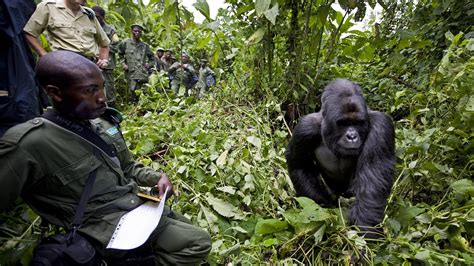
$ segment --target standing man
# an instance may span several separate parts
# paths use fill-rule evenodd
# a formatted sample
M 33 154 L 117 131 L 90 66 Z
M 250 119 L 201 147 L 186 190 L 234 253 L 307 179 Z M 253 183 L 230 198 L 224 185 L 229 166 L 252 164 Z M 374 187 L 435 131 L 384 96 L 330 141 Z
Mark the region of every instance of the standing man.
M 144 31 L 144 27 L 134 23 L 131 27 L 132 37 L 120 43 L 118 48 L 119 52 L 118 53 L 122 63 L 128 83 L 129 94 L 131 98 L 132 102 L 136 102 L 138 99 L 134 91 L 141 89 L 144 84 L 148 81 L 149 72 L 154 62 L 154 56 L 148 44 L 141 41 L 142 32 Z
M 145 251 L 150 254 L 157 265 L 198 265 L 206 259 L 211 247 L 211 239 L 207 232 L 193 225 L 182 215 L 173 211 L 166 207 L 158 225 L 142 246 L 132 250 L 105 249 L 123 215 L 141 205 L 145 201 L 137 196 L 139 186 L 155 186 L 162 198 L 167 187 L 173 193 L 172 184 L 166 174 L 158 172 L 133 160 L 120 131 L 120 114 L 112 109 L 107 109 L 103 86 L 104 80 L 101 71 L 92 62 L 77 54 L 67 51 L 54 51 L 42 57 L 36 66 L 36 76 L 40 84 L 46 90 L 52 101 L 53 109 L 48 110 L 45 117 L 39 117 L 23 123 L 8 130 L 0 141 L 0 212 L 14 205 L 16 197 L 21 196 L 26 203 L 47 222 L 64 228 L 69 232 L 73 226 L 72 222 L 82 191 L 91 172 L 96 171 L 95 181 L 85 208 L 83 221 L 77 232 L 90 242 L 109 265 L 144 265 L 138 262 L 133 263 L 134 255 Z M 104 145 L 94 145 L 93 137 L 103 142 Z
M 172 58 L 172 51 L 168 49 L 167 48 L 164 52 L 164 54 L 161 58 L 162 66 L 163 71 L 168 72 L 169 68 L 172 64 L 173 63 Z
M 52 50 L 68 50 L 80 54 L 96 63 L 99 68 L 107 67 L 108 61 L 109 50 L 108 46 L 110 41 L 95 16 L 94 11 L 89 8 L 83 6 L 86 0 L 47 0 L 38 4 L 37 8 L 23 29 L 25 33 L 25 37 L 28 43 L 31 47 L 41 57 L 47 53 L 38 39 L 39 35 L 47 31 Z
M 193 82 L 193 78 L 195 75 L 195 71 L 193 67 L 189 61 L 190 58 L 188 54 L 183 52 L 181 56 L 181 62 L 176 62 L 170 67 L 168 72 L 172 77 L 171 88 L 177 95 L 182 84 L 185 88 L 184 96 L 189 96 L 189 92 L 192 88 L 194 84 Z
M 201 60 L 201 65 L 199 71 L 199 78 L 198 82 L 196 86 L 198 91 L 198 98 L 202 98 L 204 94 L 207 89 L 215 83 L 215 73 L 207 66 L 208 62 L 205 58 Z
M 163 64 L 162 59 L 164 55 L 164 48 L 159 47 L 156 52 L 155 59 L 154 57 L 155 63 L 155 68 L 158 72 L 163 70 Z
M 118 36 L 114 27 L 110 25 L 105 23 L 105 18 L 106 14 L 104 9 L 99 6 L 94 6 L 92 8 L 99 23 L 106 34 L 110 41 L 109 49 L 108 64 L 103 70 L 103 74 L 105 81 L 105 88 L 108 106 L 115 107 L 115 101 L 114 70 L 116 66 L 116 57 L 115 55 L 118 50 L 118 46 L 119 40 Z

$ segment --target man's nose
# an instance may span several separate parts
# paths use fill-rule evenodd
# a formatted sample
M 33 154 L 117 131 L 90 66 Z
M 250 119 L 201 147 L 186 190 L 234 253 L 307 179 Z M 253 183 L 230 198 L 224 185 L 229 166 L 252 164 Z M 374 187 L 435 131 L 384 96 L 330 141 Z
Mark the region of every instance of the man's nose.
M 103 103 L 107 101 L 106 100 L 105 88 L 103 88 L 98 91 L 97 100 L 99 103 Z

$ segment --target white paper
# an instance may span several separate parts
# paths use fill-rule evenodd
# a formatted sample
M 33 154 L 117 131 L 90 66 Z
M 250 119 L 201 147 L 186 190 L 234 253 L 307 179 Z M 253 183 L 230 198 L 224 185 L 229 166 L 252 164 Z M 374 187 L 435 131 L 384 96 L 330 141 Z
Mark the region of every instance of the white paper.
M 167 187 L 161 201 L 157 202 L 148 201 L 131 211 L 130 211 L 122 216 L 106 248 L 114 249 L 127 250 L 136 248 L 144 244 L 154 230 L 157 226 L 161 218 L 168 189 Z

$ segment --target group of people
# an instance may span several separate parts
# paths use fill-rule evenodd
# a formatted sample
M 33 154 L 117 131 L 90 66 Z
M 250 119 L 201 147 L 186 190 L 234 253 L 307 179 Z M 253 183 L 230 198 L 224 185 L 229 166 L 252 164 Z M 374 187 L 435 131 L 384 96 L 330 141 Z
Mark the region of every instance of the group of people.
M 190 61 L 190 57 L 185 51 L 181 55 L 181 61 L 176 61 L 170 49 L 158 48 L 155 55 L 149 45 L 141 40 L 145 28 L 140 24 L 131 24 L 131 38 L 120 41 L 116 31 L 113 27 L 105 22 L 106 12 L 101 6 L 95 6 L 90 9 L 80 4 L 83 0 L 72 1 L 68 0 L 47 0 L 40 3 L 24 29 L 27 41 L 40 57 L 47 53 L 42 46 L 38 38 L 46 30 L 52 50 L 68 50 L 81 54 L 95 63 L 102 70 L 106 83 L 105 87 L 108 105 L 114 107 L 116 98 L 114 82 L 114 70 L 117 65 L 117 56 L 123 68 L 127 82 L 127 96 L 132 103 L 137 101 L 136 90 L 141 90 L 146 94 L 146 85 L 149 76 L 154 70 L 167 72 L 170 82 L 170 87 L 176 94 L 180 93 L 180 88 L 184 87 L 184 95 L 188 96 L 196 86 L 195 96 L 201 98 L 209 87 L 215 83 L 215 73 L 209 68 L 207 59 L 201 59 L 200 70 L 196 72 Z M 75 5 L 67 5 L 68 2 L 75 3 Z
M 108 107 L 107 102 L 114 104 L 113 71 L 116 66 L 115 57 L 117 53 L 127 74 L 130 89 L 137 90 L 146 82 L 150 69 L 155 65 L 154 56 L 148 45 L 140 41 L 143 26 L 132 25 L 132 39 L 120 42 L 115 30 L 104 22 L 105 12 L 101 7 L 88 8 L 84 6 L 85 0 L 46 0 L 40 3 L 24 27 L 26 41 L 39 57 L 35 70 L 35 78 L 48 95 L 52 105 L 44 115 L 12 127 L 0 138 L 0 211 L 8 209 L 15 203 L 15 199 L 19 196 L 47 223 L 64 228 L 67 232 L 72 229 L 72 220 L 86 182 L 94 172 L 95 178 L 78 232 L 90 242 L 105 261 L 112 265 L 137 265 L 137 254 L 148 254 L 157 265 L 195 265 L 204 263 L 211 249 L 211 239 L 209 233 L 193 224 L 185 217 L 169 208 L 165 209 L 158 225 L 143 245 L 133 250 L 122 250 L 108 249 L 107 245 L 122 216 L 146 201 L 136 195 L 140 186 L 156 187 L 163 201 L 166 189 L 173 195 L 173 186 L 166 173 L 158 172 L 133 160 L 120 131 L 121 116 L 116 110 Z M 38 38 L 43 31 L 47 31 L 52 52 L 46 52 Z M 184 61 L 169 66 L 169 70 L 174 69 L 172 73 L 193 69 Z M 105 145 L 97 145 L 90 139 L 100 139 Z

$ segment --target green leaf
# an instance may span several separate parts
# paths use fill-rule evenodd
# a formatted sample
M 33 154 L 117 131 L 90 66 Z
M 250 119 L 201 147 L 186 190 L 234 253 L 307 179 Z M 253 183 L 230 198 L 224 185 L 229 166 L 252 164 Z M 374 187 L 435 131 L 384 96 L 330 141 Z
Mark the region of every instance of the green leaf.
M 220 23 L 220 22 L 216 20 L 216 21 L 211 22 L 207 24 L 207 28 L 213 31 L 217 31 L 219 29 Z
M 305 197 L 297 197 L 296 199 L 298 203 L 299 203 L 302 208 L 307 209 L 305 208 L 312 209 L 317 209 L 321 207 L 312 200 L 312 199 Z
M 221 155 L 217 158 L 216 163 L 216 165 L 220 167 L 224 165 L 227 159 L 228 150 L 225 150 L 225 151 L 221 153 Z
M 266 32 L 266 27 L 261 27 L 256 31 L 248 38 L 246 42 L 250 45 L 251 44 L 259 43 L 263 38 Z
M 326 230 L 326 226 L 324 223 L 313 235 L 315 239 L 314 241 L 315 243 L 313 244 L 317 244 L 321 242 L 323 238 L 324 234 Z
M 426 250 L 420 250 L 422 251 L 419 251 L 415 254 L 415 258 L 421 261 L 428 261 L 430 258 L 430 251 Z
M 274 238 L 269 238 L 271 239 L 265 239 L 267 240 L 263 241 L 263 245 L 266 247 L 275 246 L 273 245 L 278 245 L 279 243 L 278 239 Z
M 266 10 L 268 10 L 271 3 L 271 0 L 256 0 L 255 4 L 255 8 L 257 15 L 258 16 L 262 15 Z
M 424 212 L 426 210 L 424 209 L 412 206 L 408 206 L 410 207 L 402 207 L 399 211 L 399 213 L 397 217 L 396 217 L 398 221 L 402 224 L 406 226 L 410 224 L 416 216 Z
M 457 181 L 456 181 L 450 185 L 450 188 L 453 189 L 454 192 L 465 195 L 474 196 L 474 182 L 471 180 L 466 179 L 462 179 Z
M 236 188 L 231 186 L 225 186 L 221 187 L 219 187 L 216 189 L 233 195 L 234 195 L 236 191 Z
M 319 7 L 316 14 L 317 16 L 317 18 L 320 24 L 323 25 L 326 23 L 329 12 L 331 8 L 330 9 L 330 5 L 323 5 Z
M 272 8 L 267 10 L 264 12 L 264 16 L 274 25 L 275 25 L 276 17 L 278 16 L 279 12 L 279 7 L 277 2 Z
M 213 208 L 216 212 L 223 216 L 228 218 L 241 219 L 243 218 L 243 216 L 240 212 L 237 207 L 228 202 L 218 198 L 215 198 L 211 193 L 207 193 L 206 196 L 206 200 Z
M 198 10 L 207 20 L 211 21 L 210 15 L 209 6 L 206 0 L 197 0 L 193 5 L 197 11 Z
M 279 231 L 286 230 L 288 227 L 288 223 L 285 221 L 281 221 L 277 219 L 264 219 L 266 220 L 261 220 L 256 224 L 255 229 L 255 233 L 259 235 L 264 235 L 274 233 Z
M 255 136 L 248 136 L 246 139 L 246 140 L 257 148 L 260 149 L 261 147 L 261 142 L 260 138 L 259 138 Z

